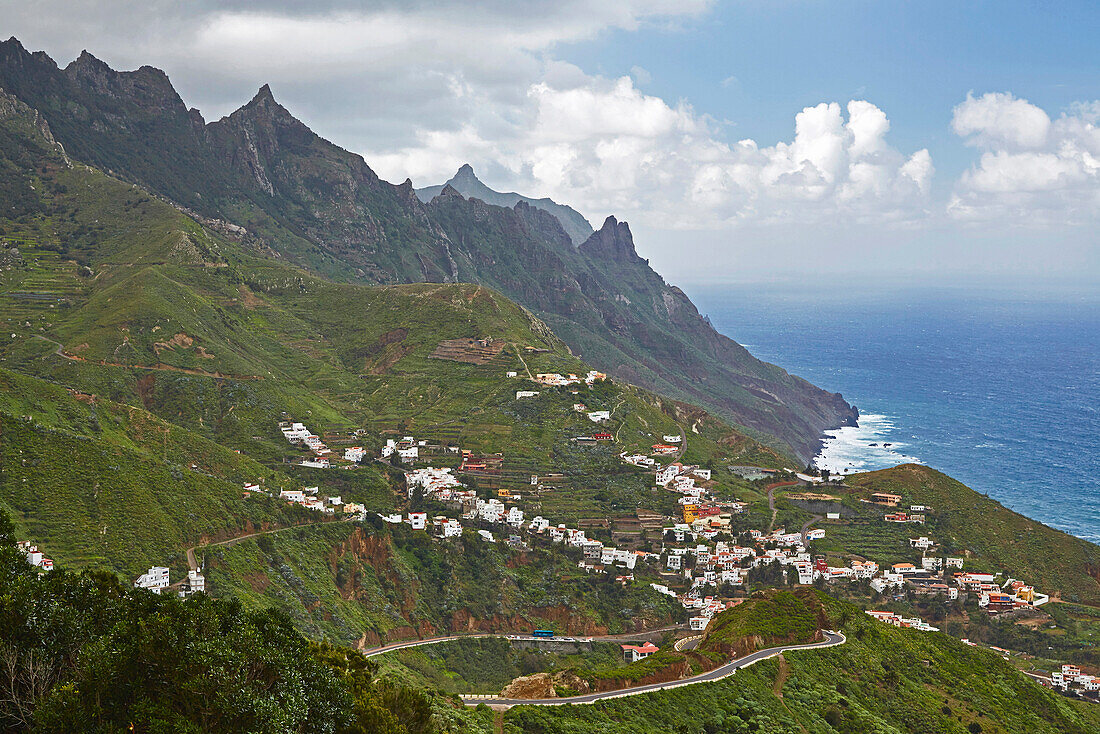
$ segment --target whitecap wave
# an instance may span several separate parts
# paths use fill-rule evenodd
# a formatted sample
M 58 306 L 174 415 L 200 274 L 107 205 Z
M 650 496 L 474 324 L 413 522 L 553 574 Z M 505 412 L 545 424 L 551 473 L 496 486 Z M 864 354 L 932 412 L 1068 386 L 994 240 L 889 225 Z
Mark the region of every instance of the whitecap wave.
M 923 463 L 919 458 L 908 455 L 901 450 L 909 445 L 891 437 L 895 425 L 886 415 L 865 414 L 860 416 L 858 427 L 847 427 L 826 431 L 821 452 L 814 458 L 814 465 L 820 469 L 825 469 L 834 474 L 845 474 L 883 469 L 906 463 Z

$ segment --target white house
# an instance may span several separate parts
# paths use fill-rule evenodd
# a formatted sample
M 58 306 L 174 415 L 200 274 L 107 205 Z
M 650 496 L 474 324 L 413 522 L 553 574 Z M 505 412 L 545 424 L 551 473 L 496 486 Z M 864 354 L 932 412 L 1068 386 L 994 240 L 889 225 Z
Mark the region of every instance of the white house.
M 516 400 L 527 398 L 537 397 L 540 393 L 537 391 L 530 391 L 525 390 L 521 391 L 516 391 Z
M 417 530 L 425 530 L 427 522 L 427 513 L 423 512 L 408 512 L 408 522 L 412 529 Z
M 806 534 L 806 540 L 819 540 L 824 538 L 826 533 L 825 529 L 818 528 L 809 530 Z
M 485 542 L 492 543 L 496 542 L 494 537 L 490 531 L 478 529 L 478 533 L 479 537 Z
M 602 410 L 600 411 L 591 411 L 587 413 L 588 418 L 593 422 L 598 422 L 610 420 L 610 411 Z
M 159 594 L 162 589 L 166 588 L 170 585 L 169 576 L 169 568 L 165 567 L 158 567 L 154 566 L 149 569 L 149 571 L 139 577 L 134 583 L 134 588 L 145 588 Z
M 304 467 L 323 469 L 328 469 L 330 465 L 328 459 L 324 458 L 311 459 L 313 460 L 305 459 L 299 464 Z
M 693 631 L 704 631 L 709 623 L 709 618 L 705 617 L 693 617 L 689 619 L 689 628 Z
M 647 642 L 641 646 L 629 645 L 625 644 L 621 645 L 624 655 L 624 659 L 628 662 L 636 662 L 645 658 L 659 650 L 660 649 L 651 642 Z
M 282 490 L 280 493 L 280 498 L 290 502 L 299 503 L 304 502 L 304 492 L 300 489 L 295 490 Z
M 201 573 L 195 570 L 189 570 L 188 575 L 183 588 L 179 593 L 181 597 L 205 591 L 205 578 Z
M 665 467 L 658 469 L 656 473 L 656 484 L 662 487 L 666 487 L 683 471 L 683 465 L 677 462 L 675 462 Z
M 345 460 L 358 463 L 365 457 L 366 453 L 363 447 L 350 447 L 345 449 L 344 454 L 344 458 Z
M 663 440 L 668 443 L 674 444 L 682 442 L 682 434 L 676 434 L 674 435 L 664 435 Z

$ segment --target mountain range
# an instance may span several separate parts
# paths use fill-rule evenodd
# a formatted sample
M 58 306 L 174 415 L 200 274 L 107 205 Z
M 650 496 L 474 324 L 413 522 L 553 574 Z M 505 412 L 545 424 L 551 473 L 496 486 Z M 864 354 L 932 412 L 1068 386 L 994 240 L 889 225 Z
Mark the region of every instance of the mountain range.
M 593 234 L 593 227 L 586 218 L 571 207 L 557 203 L 548 198 L 532 198 L 513 192 L 504 193 L 495 191 L 479 180 L 470 164 L 463 164 L 453 177 L 443 184 L 417 189 L 416 193 L 422 202 L 428 203 L 449 186 L 467 198 L 476 198 L 493 205 L 509 208 L 513 208 L 521 201 L 531 206 L 554 215 L 575 245 L 580 245 Z
M 665 282 L 637 252 L 628 226 L 612 217 L 577 245 L 584 230 L 574 211 L 549 202 L 518 197 L 509 207 L 479 197 L 508 203 L 514 195 L 491 192 L 466 168 L 425 203 L 409 179 L 397 186 L 380 179 L 362 158 L 319 137 L 277 102 L 266 84 L 243 108 L 208 124 L 197 110 L 187 108 L 164 72 L 147 66 L 119 73 L 87 52 L 62 69 L 43 52 L 30 53 L 14 38 L 0 44 L 0 88 L 35 110 L 68 155 L 153 192 L 215 232 L 259 255 L 303 267 L 330 280 L 367 284 L 470 282 L 488 286 L 517 301 L 549 325 L 580 358 L 618 378 L 709 409 L 799 461 L 806 462 L 816 453 L 823 429 L 855 423 L 858 414 L 844 399 L 751 356 L 745 349 L 713 329 L 682 290 Z

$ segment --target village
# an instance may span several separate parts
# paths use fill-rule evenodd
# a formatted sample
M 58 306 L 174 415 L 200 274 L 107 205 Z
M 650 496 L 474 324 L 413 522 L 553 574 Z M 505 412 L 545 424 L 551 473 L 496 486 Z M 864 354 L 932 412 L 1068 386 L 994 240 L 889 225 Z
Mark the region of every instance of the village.
M 622 451 L 619 460 L 651 477 L 652 488 L 675 497 L 676 515 L 654 515 L 645 521 L 658 530 L 659 544 L 647 548 L 621 547 L 590 535 L 588 530 L 536 514 L 532 517 L 523 509 L 524 492 L 502 488 L 490 493 L 467 485 L 461 476 L 498 471 L 504 459 L 501 454 L 479 455 L 458 446 L 433 443 L 410 435 L 384 439 L 377 454 L 357 445 L 334 451 L 302 422 L 286 420 L 278 428 L 288 443 L 306 453 L 294 463 L 309 469 L 352 468 L 371 460 L 399 469 L 404 478 L 404 500 L 411 508 L 404 512 L 375 513 L 384 524 L 405 525 L 445 543 L 469 533 L 485 543 L 502 543 L 516 550 L 556 546 L 573 555 L 580 571 L 623 585 L 642 583 L 679 604 L 693 633 L 704 632 L 713 617 L 745 599 L 738 591 L 759 578 L 778 584 L 823 585 L 863 581 L 876 597 L 884 600 L 936 596 L 952 601 L 973 595 L 979 608 L 991 615 L 1044 604 L 1050 599 L 1025 582 L 996 573 L 964 569 L 964 557 L 939 554 L 937 542 L 924 534 L 909 538 L 909 548 L 920 555 L 918 563 L 905 560 L 882 566 L 870 560 L 852 559 L 845 565 L 830 565 L 827 555 L 814 552 L 814 543 L 826 538 L 826 528 L 806 526 L 792 533 L 783 528 L 739 530 L 734 519 L 746 512 L 749 503 L 713 494 L 713 470 L 680 461 L 684 445 L 684 434 L 664 433 L 648 452 Z M 319 519 L 363 522 L 368 516 L 367 506 L 323 491 L 319 485 L 274 491 L 252 482 L 243 484 L 243 497 L 264 497 L 319 514 Z M 152 566 L 132 583 L 155 594 L 174 591 L 182 597 L 207 590 L 202 568 L 189 570 L 185 578 L 173 585 L 167 566 Z M 859 501 L 882 507 L 882 523 L 923 526 L 934 509 L 919 504 L 901 508 L 901 495 L 875 493 Z M 939 629 L 914 616 L 870 608 L 866 613 L 882 623 L 923 632 L 935 632 Z M 1049 679 L 1055 687 L 1096 691 L 1100 683 L 1069 664 Z M 594 371 L 582 378 L 575 375 L 539 374 L 533 379 L 545 387 L 563 387 L 605 379 Z M 54 563 L 29 541 L 18 544 L 30 564 L 47 573 Z M 572 409 L 597 426 L 608 422 L 612 413 L 575 403 Z M 627 662 L 643 659 L 660 648 L 648 643 L 621 646 Z M 614 442 L 610 432 L 599 431 L 571 439 L 578 443 Z M 776 471 L 759 467 L 730 467 L 740 475 L 767 478 Z M 821 477 L 788 471 L 795 479 L 768 486 L 820 483 Z M 538 391 L 516 391 L 516 401 L 538 397 Z M 434 466 L 435 459 L 446 457 L 454 466 Z M 531 477 L 532 491 L 539 490 L 538 476 Z M 839 514 L 827 513 L 826 520 L 839 520 Z M 428 504 L 435 512 L 412 507 Z
M 749 530 L 738 535 L 731 526 L 732 518 L 746 511 L 747 503 L 713 496 L 708 489 L 713 471 L 676 460 L 684 446 L 684 434 L 663 434 L 647 453 L 621 452 L 620 461 L 652 474 L 653 486 L 677 496 L 678 516 L 664 516 L 659 550 L 624 549 L 589 536 L 583 527 L 571 527 L 540 515 L 528 518 L 520 505 L 522 493 L 501 489 L 495 497 L 485 497 L 463 483 L 458 474 L 500 467 L 502 455 L 478 456 L 457 446 L 442 446 L 410 436 L 386 439 L 377 460 L 396 461 L 404 468 L 407 501 L 430 501 L 450 510 L 452 515 L 413 511 L 378 515 L 387 524 L 405 524 L 443 540 L 459 537 L 467 527 L 486 543 L 504 542 L 518 549 L 541 543 L 579 550 L 578 568 L 590 574 L 605 574 L 616 583 L 634 583 L 637 566 L 650 567 L 661 579 L 649 585 L 657 592 L 676 599 L 689 615 L 691 630 L 702 631 L 713 616 L 738 602 L 729 592 L 745 585 L 754 570 L 770 567 L 780 569 L 780 580 L 802 584 L 866 581 L 871 591 L 884 598 L 903 597 L 905 592 L 954 600 L 975 594 L 978 607 L 991 615 L 1046 603 L 1050 598 L 1024 582 L 994 573 L 963 570 L 964 558 L 937 553 L 937 544 L 927 536 L 911 537 L 908 546 L 920 554 L 919 564 L 903 560 L 881 567 L 873 561 L 854 559 L 844 566 L 830 566 L 825 555 L 812 553 L 812 543 L 825 537 L 826 529 L 806 527 L 799 532 Z M 346 448 L 340 458 L 302 423 L 286 421 L 279 426 L 286 440 L 314 455 L 301 464 L 318 468 L 361 463 L 368 455 L 361 446 Z M 319 497 L 317 486 L 279 492 L 279 499 L 318 512 L 363 518 L 367 512 L 361 504 L 342 502 L 340 497 Z M 917 504 L 901 510 L 901 495 L 878 492 L 860 500 L 890 510 L 882 515 L 882 522 L 923 525 L 932 508 Z M 551 388 L 596 384 L 607 376 L 592 370 L 586 376 L 539 373 L 532 377 L 538 385 Z M 868 613 L 885 623 L 926 631 L 938 630 L 920 619 L 871 609 Z M 591 411 L 581 402 L 572 407 L 595 425 L 608 422 L 611 411 Z M 458 468 L 422 465 L 434 456 L 460 457 Z M 614 440 L 611 433 L 601 431 L 571 440 L 592 443 Z M 744 475 L 766 476 L 776 471 L 757 467 L 730 467 Z M 798 483 L 817 484 L 821 477 L 791 471 Z M 516 401 L 538 397 L 539 391 L 516 390 Z M 257 485 L 248 485 L 245 492 L 263 492 Z M 516 379 L 519 373 L 512 371 L 505 376 Z

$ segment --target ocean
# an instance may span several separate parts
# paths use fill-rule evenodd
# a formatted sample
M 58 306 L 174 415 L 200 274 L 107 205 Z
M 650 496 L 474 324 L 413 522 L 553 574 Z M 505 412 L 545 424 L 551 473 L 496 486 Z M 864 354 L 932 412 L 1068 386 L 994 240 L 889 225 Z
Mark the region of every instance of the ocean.
M 757 357 L 776 364 L 828 390 L 840 392 L 861 411 L 860 427 L 830 432 L 817 463 L 833 472 L 873 470 L 914 461 L 939 469 L 1018 512 L 1093 542 L 1100 542 L 1100 293 L 1082 292 L 1059 299 L 1033 290 L 1027 296 L 989 289 L 863 288 L 854 283 L 817 286 L 765 285 L 702 286 L 688 289 L 689 294 L 718 330 L 746 346 Z

